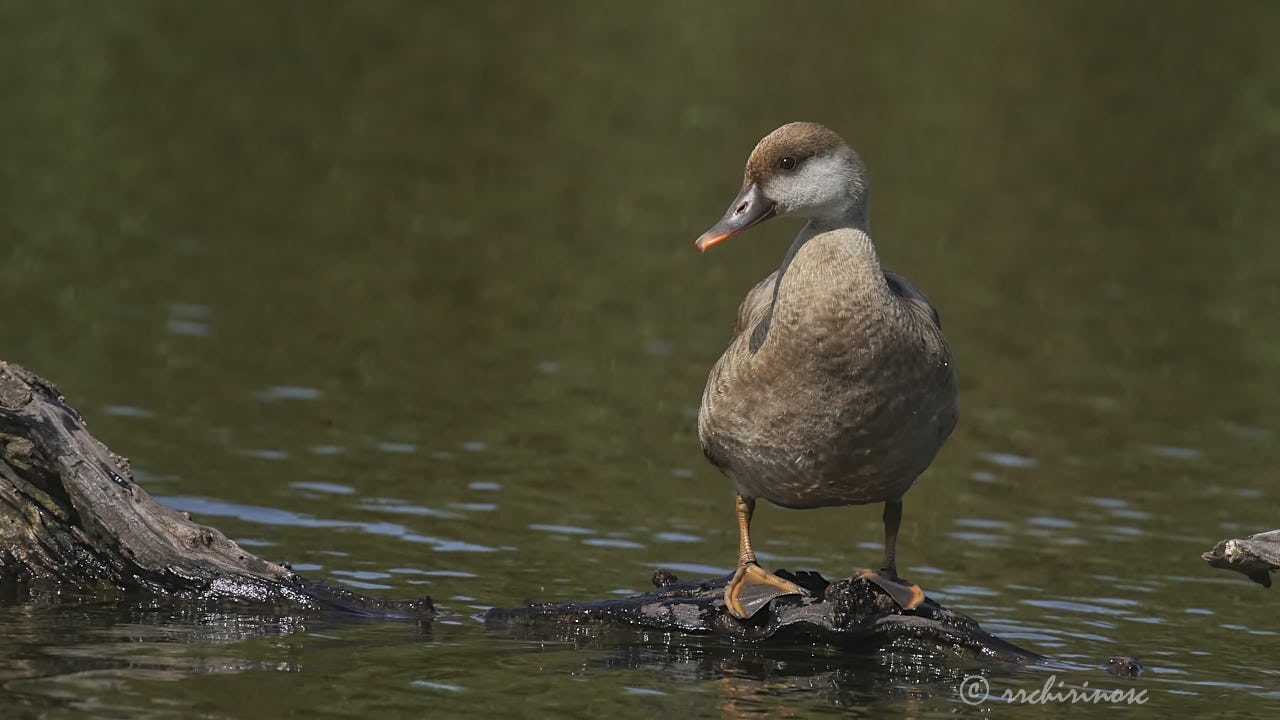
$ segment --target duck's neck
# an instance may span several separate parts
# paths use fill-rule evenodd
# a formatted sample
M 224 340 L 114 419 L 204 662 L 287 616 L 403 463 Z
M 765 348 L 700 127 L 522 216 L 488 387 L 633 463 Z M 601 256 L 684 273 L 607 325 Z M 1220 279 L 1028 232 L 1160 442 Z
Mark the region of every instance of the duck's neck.
M 869 189 L 863 188 L 857 196 L 849 199 L 846 204 L 830 208 L 828 212 L 812 215 L 797 240 L 803 237 L 809 237 L 833 230 L 845 229 L 858 230 L 869 237 Z
M 749 345 L 751 353 L 757 352 L 767 339 L 783 278 L 792 262 L 803 246 L 814 237 L 830 232 L 843 230 L 848 232 L 838 233 L 841 240 L 857 244 L 857 254 L 865 257 L 865 268 L 868 272 L 868 280 L 877 288 L 884 285 L 883 275 L 869 233 L 869 219 L 865 200 L 841 212 L 826 216 L 811 217 L 796 237 L 785 255 L 775 280 L 769 310 L 753 331 Z
M 775 285 L 774 300 L 776 304 L 777 288 L 790 264 L 803 245 L 816 236 L 835 231 L 853 231 L 839 234 L 860 245 L 860 250 L 868 255 L 868 259 L 873 259 L 878 270 L 878 261 L 869 236 L 869 219 L 867 191 L 864 189 L 861 195 L 847 204 L 833 209 L 829 212 L 811 216 L 796 237 L 785 255 L 778 274 L 778 281 Z

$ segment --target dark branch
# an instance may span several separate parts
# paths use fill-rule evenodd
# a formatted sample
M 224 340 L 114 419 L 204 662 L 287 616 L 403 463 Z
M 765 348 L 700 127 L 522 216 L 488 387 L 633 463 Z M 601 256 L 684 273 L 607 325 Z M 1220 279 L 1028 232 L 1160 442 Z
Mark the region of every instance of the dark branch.
M 812 643 L 851 649 L 875 649 L 893 644 L 904 644 L 935 652 L 940 648 L 962 649 L 987 658 L 1016 663 L 1035 663 L 1046 659 L 985 632 L 974 620 L 928 600 L 913 612 L 903 613 L 880 589 L 868 581 L 850 578 L 830 583 L 816 573 L 777 573 L 807 588 L 814 596 L 781 598 L 747 622 L 738 621 L 726 611 L 721 597 L 729 577 L 680 582 L 668 571 L 658 571 L 653 577 L 658 590 L 633 597 L 593 601 L 536 604 L 516 609 L 494 608 L 485 615 L 486 626 L 511 630 L 528 637 L 564 636 L 566 630 L 587 624 L 631 626 L 646 629 L 725 636 L 736 640 L 777 644 Z
M 1245 539 L 1227 539 L 1218 542 L 1211 551 L 1201 554 L 1211 567 L 1233 570 L 1241 573 L 1258 583 L 1269 588 L 1272 582 L 1270 573 L 1280 568 L 1280 529 L 1253 535 Z

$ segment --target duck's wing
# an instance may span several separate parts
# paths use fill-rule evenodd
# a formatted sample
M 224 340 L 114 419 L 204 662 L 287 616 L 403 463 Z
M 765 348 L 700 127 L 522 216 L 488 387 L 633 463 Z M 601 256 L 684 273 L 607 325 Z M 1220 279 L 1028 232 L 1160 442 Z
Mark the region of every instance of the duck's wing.
M 939 330 L 941 330 L 940 318 L 936 310 L 924 293 L 907 279 L 899 274 L 885 270 L 884 275 L 890 291 L 899 298 L 922 320 L 932 320 L 933 325 Z
M 746 330 L 755 328 L 768 313 L 772 300 L 778 273 L 776 270 L 750 290 L 739 307 L 732 335 L 736 337 Z

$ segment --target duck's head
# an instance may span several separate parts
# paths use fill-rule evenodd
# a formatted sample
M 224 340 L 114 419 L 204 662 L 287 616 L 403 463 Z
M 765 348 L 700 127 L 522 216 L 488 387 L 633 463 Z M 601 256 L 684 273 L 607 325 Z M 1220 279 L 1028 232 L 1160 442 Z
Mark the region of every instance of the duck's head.
M 782 126 L 765 137 L 758 143 L 747 161 L 742 188 L 720 221 L 697 239 L 695 246 L 700 251 L 775 216 L 795 215 L 805 217 L 823 226 L 851 226 L 866 229 L 868 186 L 865 168 L 859 156 L 834 132 L 816 123 L 796 122 Z

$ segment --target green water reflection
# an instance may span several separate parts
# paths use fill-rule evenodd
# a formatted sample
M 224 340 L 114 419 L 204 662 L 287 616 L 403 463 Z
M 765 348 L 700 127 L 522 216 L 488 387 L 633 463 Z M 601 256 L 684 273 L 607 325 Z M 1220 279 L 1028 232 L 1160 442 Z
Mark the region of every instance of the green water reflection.
M 190 630 L 201 618 L 95 615 L 78 627 L 63 611 L 5 608 L 0 625 L 32 633 L 9 648 L 5 687 L 29 704 L 240 715 L 246 696 L 346 715 L 582 711 L 603 708 L 623 716 L 815 713 L 837 707 L 920 716 L 963 708 L 946 684 L 911 684 L 876 663 L 790 660 L 783 671 L 743 649 L 688 650 L 707 662 L 611 662 L 631 644 L 533 648 L 479 631 L 468 617 L 483 607 L 644 589 L 651 566 L 726 569 L 736 556 L 730 485 L 702 460 L 692 422 L 701 389 L 745 290 L 776 266 L 795 227 L 779 221 L 698 257 L 691 242 L 723 210 L 754 140 L 786 120 L 815 119 L 845 134 L 870 164 L 874 231 L 885 265 L 909 275 L 937 303 L 960 364 L 963 418 L 951 442 L 908 498 L 900 561 L 935 596 L 1016 641 L 1086 668 L 1119 651 L 1143 657 L 1157 714 L 1198 703 L 1241 715 L 1274 713 L 1280 689 L 1260 650 L 1275 644 L 1266 591 L 1203 566 L 1197 555 L 1215 540 L 1280 525 L 1271 489 L 1276 463 L 1280 222 L 1280 13 L 1269 3 L 754 3 L 382 3 L 4 3 L 0 10 L 1 268 L 0 356 L 54 379 L 104 441 L 133 459 L 150 491 L 188 508 L 267 557 L 398 597 L 428 593 L 463 619 L 422 636 L 412 628 L 363 625 L 246 630 L 247 619 L 227 645 Z M 842 575 L 878 559 L 878 508 L 791 511 L 761 510 L 757 537 L 772 562 Z M 153 639 L 168 622 L 189 629 L 159 641 L 170 676 L 135 671 L 119 625 Z M 1038 687 L 1036 673 L 992 683 Z

